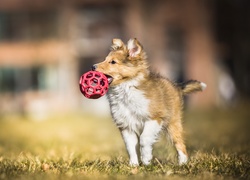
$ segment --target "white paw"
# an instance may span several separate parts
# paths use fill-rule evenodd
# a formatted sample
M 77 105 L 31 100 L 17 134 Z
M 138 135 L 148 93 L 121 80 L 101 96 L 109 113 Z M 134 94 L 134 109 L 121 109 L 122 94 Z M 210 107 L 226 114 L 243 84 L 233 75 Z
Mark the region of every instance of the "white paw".
M 187 163 L 188 159 L 187 155 L 185 155 L 182 151 L 178 151 L 178 159 L 179 165 L 182 165 Z
M 147 159 L 143 158 L 145 159 L 142 158 L 142 163 L 145 165 L 149 165 L 151 161 L 151 159 Z
M 131 160 L 130 158 L 130 163 L 129 161 L 130 166 L 134 167 L 139 166 L 139 164 L 138 160 Z

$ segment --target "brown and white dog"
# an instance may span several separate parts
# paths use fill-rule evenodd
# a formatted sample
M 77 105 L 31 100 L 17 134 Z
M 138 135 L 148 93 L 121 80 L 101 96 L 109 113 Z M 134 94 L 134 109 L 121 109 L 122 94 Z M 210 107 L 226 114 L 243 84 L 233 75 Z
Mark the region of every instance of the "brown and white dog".
M 103 62 L 93 65 L 92 70 L 98 71 L 104 73 L 108 78 L 110 86 L 107 95 L 110 106 L 112 116 L 123 137 L 130 159 L 130 165 L 135 166 L 139 165 L 138 155 L 140 152 L 142 164 L 148 165 L 152 158 L 152 145 L 156 142 L 161 131 L 165 131 L 166 135 L 174 145 L 177 151 L 179 164 L 187 163 L 188 157 L 182 134 L 183 132 L 182 123 L 183 95 L 198 91 L 202 91 L 206 88 L 206 84 L 198 81 L 189 81 L 180 85 L 178 85 L 163 77 L 150 71 L 149 66 L 146 60 L 146 55 L 141 44 L 135 39 L 130 39 L 126 45 L 119 39 L 113 39 L 113 43 L 111 47 L 111 51 Z

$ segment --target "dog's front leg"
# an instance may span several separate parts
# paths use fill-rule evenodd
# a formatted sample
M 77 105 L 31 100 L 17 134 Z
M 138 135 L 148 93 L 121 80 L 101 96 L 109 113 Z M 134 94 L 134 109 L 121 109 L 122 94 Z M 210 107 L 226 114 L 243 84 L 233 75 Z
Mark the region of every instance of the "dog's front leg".
M 126 129 L 125 130 L 121 130 L 121 133 L 123 137 L 127 150 L 127 151 L 129 155 L 130 161 L 130 165 L 133 166 L 137 166 L 139 165 L 137 151 L 138 142 L 138 138 L 135 132 L 130 131 Z
M 144 127 L 143 131 L 140 137 L 140 145 L 141 155 L 141 159 L 144 165 L 146 165 L 150 164 L 150 162 L 153 156 L 152 155 L 152 147 L 154 143 L 155 143 L 162 128 L 162 125 L 157 122 L 159 121 L 153 120 L 148 120 L 150 121 L 146 121 Z

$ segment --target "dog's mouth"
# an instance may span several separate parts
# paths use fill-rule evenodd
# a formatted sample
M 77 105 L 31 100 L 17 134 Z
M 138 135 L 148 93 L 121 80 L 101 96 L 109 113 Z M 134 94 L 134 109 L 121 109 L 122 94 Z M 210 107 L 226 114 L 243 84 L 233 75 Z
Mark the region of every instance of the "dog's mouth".
M 107 77 L 109 86 L 112 82 L 113 80 L 113 77 L 109 75 L 105 74 L 103 74 Z

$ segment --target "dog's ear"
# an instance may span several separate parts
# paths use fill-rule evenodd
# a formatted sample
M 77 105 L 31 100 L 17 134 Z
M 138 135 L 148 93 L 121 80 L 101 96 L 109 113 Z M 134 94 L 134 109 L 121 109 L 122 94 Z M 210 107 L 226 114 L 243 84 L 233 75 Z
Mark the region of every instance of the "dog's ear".
M 138 56 L 142 51 L 143 48 L 142 47 L 138 40 L 135 38 L 134 39 L 130 39 L 128 42 L 127 46 L 129 54 L 129 56 L 134 57 Z
M 121 39 L 113 39 L 112 41 L 111 50 L 124 50 L 125 48 L 124 44 Z

